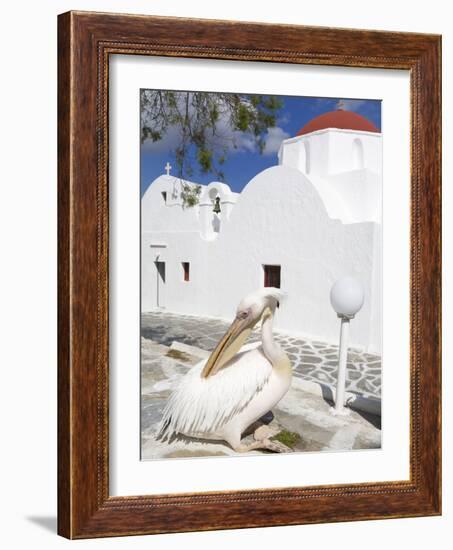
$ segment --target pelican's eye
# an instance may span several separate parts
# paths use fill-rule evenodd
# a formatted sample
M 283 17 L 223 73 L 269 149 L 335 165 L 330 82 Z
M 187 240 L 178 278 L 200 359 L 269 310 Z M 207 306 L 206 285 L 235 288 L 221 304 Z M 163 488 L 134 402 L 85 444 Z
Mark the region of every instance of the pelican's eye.
M 247 318 L 249 314 L 249 310 L 243 310 L 239 312 L 238 311 L 237 318 L 239 319 L 243 319 Z

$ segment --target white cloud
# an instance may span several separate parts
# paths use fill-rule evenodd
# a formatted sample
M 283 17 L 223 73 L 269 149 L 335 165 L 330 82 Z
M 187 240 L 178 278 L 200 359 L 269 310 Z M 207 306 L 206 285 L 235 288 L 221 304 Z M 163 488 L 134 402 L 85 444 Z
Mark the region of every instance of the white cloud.
M 270 155 L 278 152 L 282 141 L 291 136 L 280 127 L 275 127 L 273 128 L 269 128 L 266 137 L 266 142 L 265 147 L 263 153 L 266 155 Z
M 231 124 L 229 112 L 226 108 L 221 108 L 215 130 L 216 136 L 209 136 L 208 139 L 220 152 L 224 147 L 229 155 L 242 152 L 258 152 L 258 147 L 256 141 L 253 135 L 240 131 L 234 129 Z M 162 139 L 155 142 L 148 138 L 142 145 L 147 152 L 158 153 L 174 151 L 181 142 L 181 128 L 178 126 L 170 126 L 164 134 Z M 279 127 L 269 128 L 266 137 L 266 145 L 264 150 L 264 154 L 269 155 L 278 151 L 281 141 L 290 136 L 283 129 Z M 185 96 L 181 94 L 176 97 L 181 111 L 183 108 L 182 102 Z M 193 114 L 194 109 L 191 103 L 189 103 L 189 117 Z
M 357 99 L 340 99 L 337 104 L 337 108 L 340 107 L 344 110 L 355 111 L 357 111 L 365 102 L 365 100 Z
M 231 154 L 243 152 L 254 152 L 258 150 L 255 138 L 251 134 L 234 129 L 231 124 L 229 111 L 225 109 L 220 111 L 219 119 L 216 124 L 216 138 L 211 138 L 212 142 L 220 148 L 226 148 L 227 153 Z
M 222 119 L 218 122 L 216 131 L 218 138 L 212 141 L 221 147 L 226 147 L 229 154 L 233 154 L 243 152 L 256 152 L 258 149 L 255 139 L 252 135 L 232 129 L 229 123 L 226 119 Z M 147 152 L 158 153 L 174 151 L 181 141 L 181 136 L 180 127 L 172 126 L 168 128 L 161 140 L 154 142 L 149 139 L 142 145 Z M 278 152 L 281 142 L 289 137 L 289 134 L 279 127 L 269 128 L 265 137 L 266 143 L 263 154 L 270 155 Z

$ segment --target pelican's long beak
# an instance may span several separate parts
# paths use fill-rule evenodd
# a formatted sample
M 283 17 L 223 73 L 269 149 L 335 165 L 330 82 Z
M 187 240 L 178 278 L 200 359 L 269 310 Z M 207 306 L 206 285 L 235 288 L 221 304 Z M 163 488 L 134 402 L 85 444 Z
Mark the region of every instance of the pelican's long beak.
M 235 319 L 223 337 L 209 357 L 202 371 L 201 376 L 205 378 L 211 375 L 213 375 L 238 352 L 249 335 L 253 327 L 248 318 L 242 319 L 236 317 Z

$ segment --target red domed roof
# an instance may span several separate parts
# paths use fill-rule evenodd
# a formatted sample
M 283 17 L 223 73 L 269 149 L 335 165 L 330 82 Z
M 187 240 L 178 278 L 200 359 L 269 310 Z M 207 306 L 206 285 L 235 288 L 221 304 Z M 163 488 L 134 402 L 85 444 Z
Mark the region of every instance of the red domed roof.
M 336 110 L 319 115 L 310 121 L 298 131 L 296 135 L 299 136 L 313 132 L 329 128 L 344 129 L 371 132 L 379 132 L 375 125 L 363 116 L 352 111 L 342 110 Z

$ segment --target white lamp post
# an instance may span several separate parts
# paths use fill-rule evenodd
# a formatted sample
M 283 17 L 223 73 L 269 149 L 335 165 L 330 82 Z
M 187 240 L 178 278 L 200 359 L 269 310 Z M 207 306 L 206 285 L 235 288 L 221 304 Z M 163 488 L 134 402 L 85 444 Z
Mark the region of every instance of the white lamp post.
M 348 410 L 344 408 L 347 357 L 348 347 L 348 343 L 349 323 L 363 306 L 364 300 L 364 292 L 361 283 L 352 277 L 345 277 L 336 281 L 332 287 L 330 294 L 331 305 L 341 320 L 338 368 L 337 382 L 334 414 L 348 414 Z

